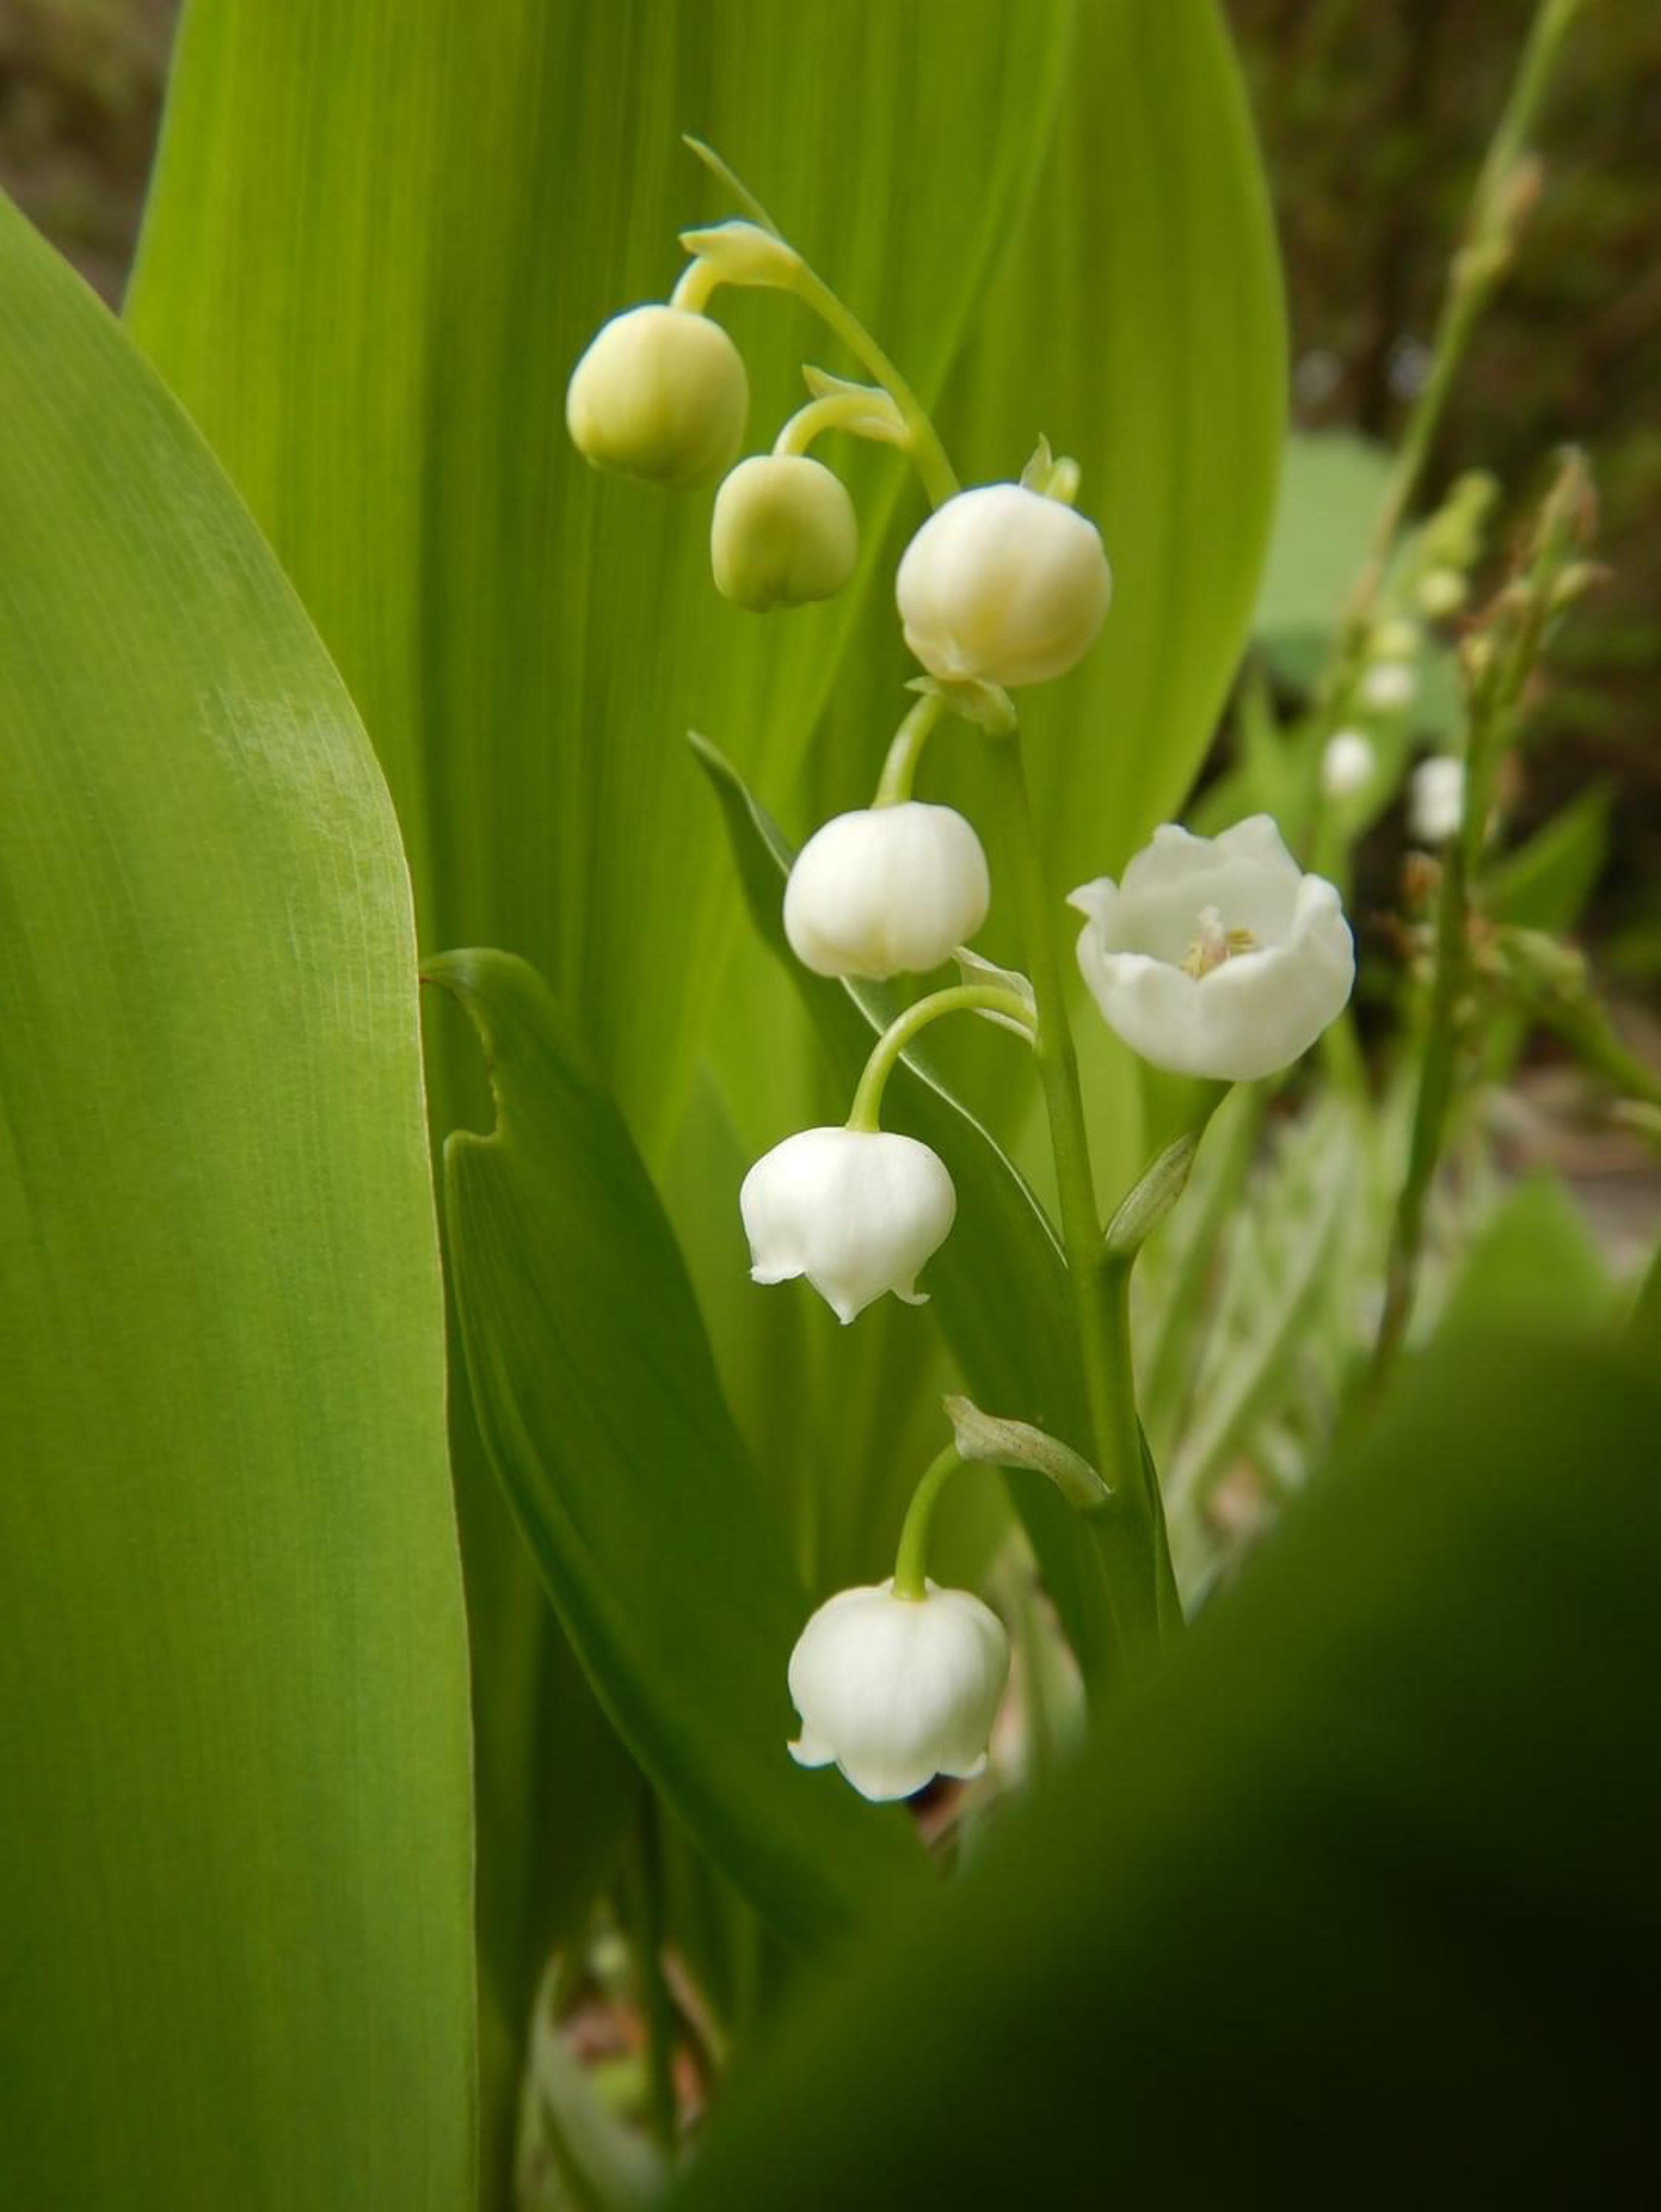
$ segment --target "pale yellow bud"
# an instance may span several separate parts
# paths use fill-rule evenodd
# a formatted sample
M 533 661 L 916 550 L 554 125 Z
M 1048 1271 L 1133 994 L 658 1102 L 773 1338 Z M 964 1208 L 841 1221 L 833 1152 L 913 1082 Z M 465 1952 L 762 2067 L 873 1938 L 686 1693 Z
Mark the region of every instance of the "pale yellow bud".
M 727 468 L 742 442 L 748 407 L 748 384 L 742 357 L 726 331 L 700 313 L 665 305 L 646 305 L 624 312 L 603 325 L 578 363 L 567 392 L 567 422 L 574 443 L 594 467 L 678 488 L 689 488 L 709 481 Z
M 1466 578 L 1456 569 L 1442 567 L 1430 568 L 1420 580 L 1417 589 L 1418 602 L 1427 616 L 1440 621 L 1457 612 L 1464 605 L 1469 589 Z
M 849 580 L 858 558 L 858 527 L 852 501 L 843 483 L 823 465 L 806 456 L 756 456 L 741 462 L 722 482 L 716 497 L 711 530 L 712 567 L 717 587 L 728 600 L 758 612 L 829 599 Z

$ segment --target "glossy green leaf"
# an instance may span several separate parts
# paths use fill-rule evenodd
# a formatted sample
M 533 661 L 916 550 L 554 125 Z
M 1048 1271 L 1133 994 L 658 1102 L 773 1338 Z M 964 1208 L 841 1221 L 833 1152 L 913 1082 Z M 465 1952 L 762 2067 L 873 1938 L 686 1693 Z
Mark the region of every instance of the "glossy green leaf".
M 476 1408 L 486 1448 L 576 1653 L 632 1754 L 715 1865 L 799 1945 L 821 1945 L 869 1919 L 897 1881 L 922 1879 L 924 1863 L 902 1814 L 867 1807 L 834 1776 L 803 1774 L 786 1754 L 794 1728 L 785 1667 L 811 1607 L 725 1404 L 672 1233 L 626 1127 L 542 981 L 526 963 L 497 952 L 441 955 L 424 972 L 462 1002 L 484 1042 L 497 1116 L 491 1133 L 455 1131 L 444 1145 L 451 1268 Z
M 1661 1389 L 1655 1370 L 1532 1338 L 1460 1336 L 1412 1376 L 1380 1425 L 1293 1508 L 1264 1553 L 1081 1764 L 1002 1834 L 906 1940 L 851 1969 L 769 2054 L 712 2126 L 699 2164 L 672 2202 L 691 2212 L 767 2202 L 786 2173 L 793 2212 L 848 2205 L 1409 2202 L 1424 2193 L 1427 2155 L 1450 2187 L 1495 2203 L 1620 2201 L 1650 2133 L 1652 2069 L 1625 1997 L 1661 1972 L 1661 1803 L 1652 1751 L 1661 1529 L 1652 1473 Z
M 470 1784 L 461 1591 L 445 1447 L 442 1301 L 423 1127 L 410 892 L 386 790 L 341 683 L 258 533 L 190 424 L 116 325 L 8 206 L 0 212 L 0 1299 L 1 1889 L 7 1930 L 0 1981 L 0 2201 L 8 2206 L 350 2212 L 374 2204 L 457 2212 L 474 2186 Z

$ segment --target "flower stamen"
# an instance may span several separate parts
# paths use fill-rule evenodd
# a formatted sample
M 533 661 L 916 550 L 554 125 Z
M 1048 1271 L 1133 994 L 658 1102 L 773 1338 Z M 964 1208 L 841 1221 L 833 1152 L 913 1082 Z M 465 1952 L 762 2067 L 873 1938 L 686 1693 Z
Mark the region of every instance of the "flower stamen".
M 1232 957 L 1256 950 L 1254 933 L 1246 927 L 1225 928 L 1220 911 L 1214 905 L 1202 908 L 1197 918 L 1198 933 L 1180 965 L 1183 974 L 1198 980 L 1226 963 Z

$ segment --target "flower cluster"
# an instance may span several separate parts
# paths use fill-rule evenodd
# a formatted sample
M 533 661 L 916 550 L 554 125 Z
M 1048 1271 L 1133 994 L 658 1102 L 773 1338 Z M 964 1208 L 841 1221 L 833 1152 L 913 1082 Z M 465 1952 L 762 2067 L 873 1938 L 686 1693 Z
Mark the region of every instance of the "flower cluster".
M 805 1278 L 845 1325 L 885 1294 L 918 1304 L 918 1278 L 951 1233 L 958 1204 L 948 1167 L 928 1146 L 880 1126 L 884 1084 L 912 1039 L 930 1021 L 962 1010 L 991 1016 L 1037 1047 L 1066 1009 L 1035 1004 L 1029 985 L 963 950 L 987 921 L 994 889 L 981 838 L 960 812 L 912 796 L 926 743 L 948 712 L 980 726 L 996 747 L 1017 743 L 1011 691 L 1062 678 L 1080 665 L 1107 620 L 1114 586 L 1099 532 L 1074 506 L 1080 471 L 1042 443 L 1021 478 L 959 489 L 927 416 L 851 316 L 783 240 L 756 224 L 733 223 L 684 237 L 694 259 L 669 303 L 636 307 L 605 324 L 575 370 L 567 404 L 573 440 L 595 466 L 683 488 L 719 481 L 709 535 L 715 585 L 733 605 L 763 613 L 829 598 L 860 565 L 859 522 L 845 485 L 806 449 L 827 430 L 891 444 L 916 461 L 934 506 L 899 560 L 893 589 L 899 627 L 922 671 L 871 802 L 824 822 L 796 855 L 783 890 L 783 929 L 794 957 L 818 976 L 873 981 L 929 974 L 956 955 L 966 980 L 915 999 L 877 1040 L 846 1122 L 788 1134 L 744 1176 L 739 1206 L 757 1284 Z M 1259 815 L 1208 841 L 1168 824 L 1123 871 L 1077 890 L 1079 968 L 1105 1021 L 1152 1066 L 1224 1084 L 1271 1075 L 1305 1051 L 1348 1002 L 1354 969 L 1350 934 L 1332 885 L 1300 872 L 1271 819 Z M 928 1582 L 922 1563 L 928 1516 L 940 1480 L 964 1458 L 1015 1449 L 1088 1505 L 1104 1487 L 1078 1455 L 1018 1423 L 999 1422 L 995 1450 L 959 1443 L 922 1478 L 889 1583 L 837 1593 L 807 1623 L 788 1667 L 802 1728 L 791 1752 L 806 1766 L 833 1763 L 871 1799 L 907 1796 L 937 1774 L 977 1775 L 1009 1666 L 1004 1630 L 977 1598 Z M 722 283 L 789 290 L 818 310 L 879 377 L 867 386 L 806 369 L 809 402 L 782 426 L 770 452 L 739 459 L 748 414 L 748 384 L 737 348 L 705 311 Z M 1375 708 L 1402 703 L 1413 639 L 1378 639 L 1364 690 Z M 1329 752 L 1328 788 L 1351 787 L 1371 771 L 1367 741 L 1357 733 Z

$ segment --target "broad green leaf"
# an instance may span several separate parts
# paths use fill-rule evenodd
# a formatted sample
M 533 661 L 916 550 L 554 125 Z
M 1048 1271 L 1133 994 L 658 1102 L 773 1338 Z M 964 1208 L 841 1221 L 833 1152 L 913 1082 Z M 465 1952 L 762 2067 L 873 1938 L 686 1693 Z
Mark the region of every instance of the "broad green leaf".
M 1601 781 L 1583 791 L 1524 841 L 1488 869 L 1483 887 L 1484 905 L 1494 918 L 1513 926 L 1560 933 L 1573 928 L 1597 884 L 1608 854 L 1614 790 Z
M 497 952 L 441 955 L 424 972 L 461 1000 L 484 1042 L 496 1109 L 492 1133 L 453 1132 L 444 1146 L 451 1269 L 476 1408 L 486 1448 L 575 1651 L 633 1756 L 711 1860 L 799 1946 L 819 1946 L 869 1919 L 894 1884 L 924 1869 L 903 1814 L 866 1807 L 834 1777 L 804 1775 L 786 1755 L 793 1725 L 785 1667 L 810 1607 L 726 1407 L 675 1240 L 627 1129 L 541 980 L 524 963 Z
M 770 2202 L 785 2174 L 792 2212 L 861 2205 L 1410 2202 L 1423 2195 L 1427 2146 L 1452 2191 L 1492 2203 L 1621 2201 L 1651 2127 L 1652 2069 L 1622 1996 L 1661 1972 L 1661 1798 L 1654 1772 L 1655 1593 L 1661 1566 L 1652 1447 L 1661 1411 L 1656 1371 L 1531 1338 L 1463 1335 L 1424 1363 L 1377 1427 L 1298 1503 L 1266 1551 L 1083 1761 L 1006 1829 L 905 1940 L 864 1959 L 779 2039 L 712 2124 L 699 2162 L 672 2202 L 690 2212 Z
M 386 790 L 341 683 L 253 526 L 186 419 L 114 323 L 8 206 L 0 212 L 0 1582 L 4 1968 L 0 1977 L 0 2199 L 6 2206 L 349 2212 L 379 2204 L 454 2212 L 472 2197 L 474 2083 L 466 1654 L 444 1430 L 444 1325 L 423 1112 L 409 888 Z
M 1590 1227 L 1563 1183 L 1542 1174 L 1530 1178 L 1512 1192 L 1484 1227 L 1450 1286 L 1439 1327 L 1456 1332 L 1475 1326 L 1549 1328 L 1593 1334 L 1613 1316 L 1617 1297 L 1609 1273 Z
M 930 1262 L 924 1280 L 940 1325 L 972 1390 L 989 1407 L 1024 1417 L 1082 1448 L 1089 1442 L 1062 1254 L 1047 1215 L 1018 1170 L 940 1074 L 925 1044 L 909 1047 L 885 1097 L 885 1124 L 921 1139 L 944 1159 L 958 1191 L 958 1211 L 951 1237 Z M 790 951 L 782 922 L 782 888 L 793 859 L 789 845 L 724 758 L 706 739 L 694 738 L 695 750 L 716 797 L 757 933 L 789 974 L 809 1013 L 841 1095 L 850 1100 L 871 1046 L 899 1006 L 883 985 L 823 979 L 807 971 Z M 1093 1676 L 1104 1663 L 1109 1643 L 1105 1590 L 1094 1552 L 1073 1510 L 1041 1480 L 1015 1475 L 1009 1485 L 1082 1668 Z M 1007 1053 L 1026 1057 L 1025 1044 L 1008 1036 L 997 1041 Z

